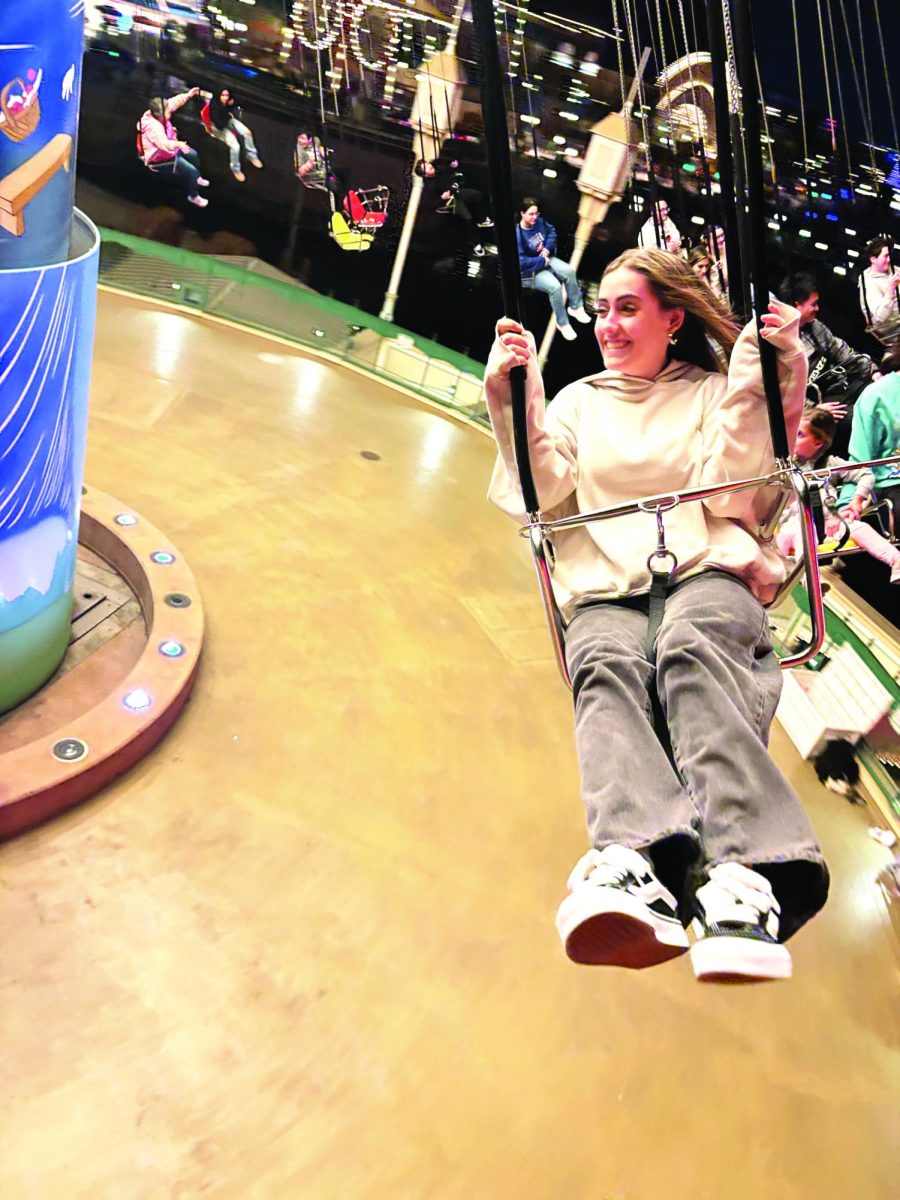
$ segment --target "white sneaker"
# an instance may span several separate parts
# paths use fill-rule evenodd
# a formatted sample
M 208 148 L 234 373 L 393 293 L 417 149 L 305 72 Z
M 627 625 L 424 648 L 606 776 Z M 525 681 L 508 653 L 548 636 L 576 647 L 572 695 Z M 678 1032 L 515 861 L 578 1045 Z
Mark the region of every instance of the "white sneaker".
M 556 917 L 557 928 L 569 958 L 578 963 L 618 966 L 635 969 L 657 964 L 684 953 L 689 947 L 688 939 L 679 919 L 675 899 L 655 877 L 640 852 L 617 845 L 609 845 L 601 851 L 592 849 L 579 860 L 568 879 L 570 894 L 561 904 Z
M 592 321 L 592 317 L 587 313 L 582 304 L 576 308 L 569 307 L 567 310 L 570 316 L 581 323 L 590 324 Z
M 572 341 L 576 340 L 577 336 L 576 332 L 570 323 L 558 325 L 558 331 L 565 340 Z
M 747 982 L 792 977 L 792 963 L 789 951 L 778 939 L 780 909 L 769 880 L 755 871 L 736 863 L 724 863 L 710 869 L 708 881 L 698 889 L 695 897 L 696 915 L 690 929 L 698 939 L 691 947 L 691 960 L 697 979 L 714 982 Z
M 206 198 L 196 195 L 198 196 L 188 197 L 188 202 L 189 202 L 200 208 L 204 208 L 208 206 L 209 202 Z
M 202 187 L 209 187 L 209 180 L 203 177 L 199 177 L 197 180 L 197 186 Z

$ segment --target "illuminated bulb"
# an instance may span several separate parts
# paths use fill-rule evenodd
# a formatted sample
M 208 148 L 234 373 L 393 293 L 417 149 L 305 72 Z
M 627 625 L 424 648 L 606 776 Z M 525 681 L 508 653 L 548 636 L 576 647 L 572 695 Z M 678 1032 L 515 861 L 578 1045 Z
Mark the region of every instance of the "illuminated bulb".
M 137 712 L 144 711 L 150 707 L 152 703 L 152 699 L 148 692 L 141 688 L 136 688 L 128 692 L 123 698 L 122 703 L 129 711 Z

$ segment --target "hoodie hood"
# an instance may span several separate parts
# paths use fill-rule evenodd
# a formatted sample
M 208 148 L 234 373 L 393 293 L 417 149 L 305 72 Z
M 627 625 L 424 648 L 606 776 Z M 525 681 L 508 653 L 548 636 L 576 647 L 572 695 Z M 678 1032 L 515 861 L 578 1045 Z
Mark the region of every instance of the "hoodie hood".
M 632 376 L 619 371 L 606 370 L 578 381 L 596 388 L 608 389 L 616 394 L 619 399 L 634 402 L 642 402 L 661 384 L 701 380 L 711 373 L 693 364 L 673 359 L 654 379 Z

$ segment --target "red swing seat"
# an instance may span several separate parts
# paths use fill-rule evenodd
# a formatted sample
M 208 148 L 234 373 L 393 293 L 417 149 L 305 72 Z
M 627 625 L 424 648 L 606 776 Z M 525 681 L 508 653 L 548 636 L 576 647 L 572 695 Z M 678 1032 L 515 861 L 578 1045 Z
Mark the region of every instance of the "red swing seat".
M 343 209 L 351 225 L 359 229 L 377 230 L 385 223 L 388 214 L 387 209 L 389 190 L 385 185 L 370 189 L 350 189 L 344 198 Z

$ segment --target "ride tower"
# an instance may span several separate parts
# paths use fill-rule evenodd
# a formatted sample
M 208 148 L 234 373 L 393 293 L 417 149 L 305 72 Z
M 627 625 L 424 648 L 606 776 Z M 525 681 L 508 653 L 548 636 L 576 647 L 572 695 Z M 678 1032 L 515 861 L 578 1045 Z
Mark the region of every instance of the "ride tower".
M 13 708 L 50 678 L 64 657 L 69 640 L 83 476 L 99 258 L 99 236 L 93 224 L 74 209 L 74 181 L 84 33 L 84 0 L 16 0 L 0 8 L 0 585 L 0 713 Z

